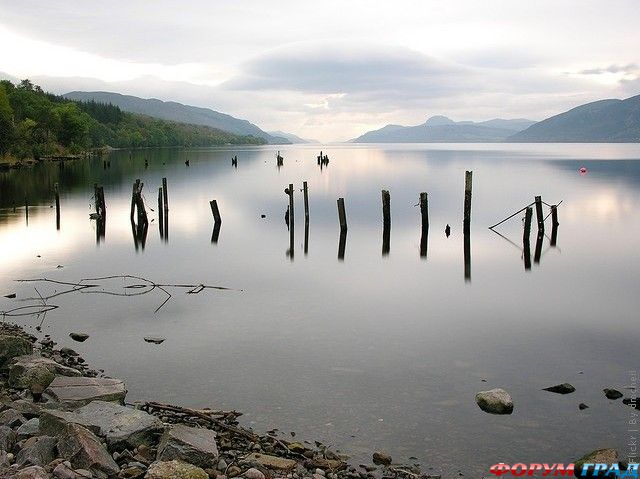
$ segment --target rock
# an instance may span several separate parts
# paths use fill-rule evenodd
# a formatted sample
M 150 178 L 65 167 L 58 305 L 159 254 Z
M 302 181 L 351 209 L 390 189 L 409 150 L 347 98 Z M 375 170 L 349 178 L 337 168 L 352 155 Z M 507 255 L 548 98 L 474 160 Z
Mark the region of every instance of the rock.
M 57 411 L 53 410 L 43 411 L 40 420 L 40 431 L 44 434 L 53 434 L 63 429 L 66 424 L 73 423 L 82 425 L 98 436 L 105 438 L 110 449 L 120 451 L 128 448 L 133 449 L 141 444 L 152 445 L 155 440 L 155 436 L 163 432 L 164 427 L 161 421 L 155 417 L 143 411 L 119 405 L 111 402 L 94 401 L 72 412 Z
M 76 377 L 65 377 L 59 376 L 53 380 L 45 392 L 49 394 L 54 398 L 64 404 L 70 405 L 74 407 L 79 407 L 87 404 L 95 400 L 108 401 L 116 402 L 122 404 L 127 392 L 123 381 L 118 379 L 102 378 Z
M 69 335 L 73 340 L 79 342 L 83 342 L 87 340 L 90 336 L 89 335 L 85 333 L 71 332 Z
M 44 436 L 30 438 L 25 445 L 16 456 L 16 463 L 21 466 L 28 465 L 34 465 L 43 466 L 48 464 L 56 458 L 55 452 L 57 441 L 56 437 Z
M 575 387 L 568 383 L 564 383 L 558 385 L 545 388 L 543 388 L 543 390 L 555 393 L 562 394 L 567 394 L 571 393 L 575 391 Z
M 217 465 L 217 470 L 223 473 L 224 473 L 226 469 L 228 466 L 227 462 L 222 458 L 220 458 Z
M 28 438 L 39 434 L 39 418 L 32 418 L 20 426 L 17 430 L 18 439 L 20 440 Z
M 265 479 L 265 475 L 262 472 L 255 468 L 251 468 L 247 470 L 246 470 L 243 475 L 246 479 Z
M 23 469 L 18 472 L 14 477 L 14 479 L 49 479 L 49 474 L 42 467 L 35 465 L 37 466 L 31 466 Z
M 383 465 L 387 466 L 391 464 L 392 462 L 392 457 L 386 453 L 384 452 L 377 451 L 373 453 L 373 463 L 377 465 Z
M 574 469 L 576 477 L 605 477 L 604 474 L 606 471 L 600 471 L 599 473 L 593 474 L 593 466 L 589 468 L 587 475 L 582 475 L 583 468 L 584 464 L 606 463 L 610 465 L 618 462 L 618 452 L 614 449 L 601 449 L 590 452 L 574 462 Z
M 87 429 L 77 424 L 67 424 L 62 435 L 58 438 L 57 446 L 60 456 L 70 461 L 73 468 L 78 469 L 86 469 L 98 477 L 105 477 L 119 473 L 119 467 L 97 437 Z
M 609 388 L 605 388 L 603 391 L 606 397 L 611 400 L 615 400 L 619 399 L 623 397 L 623 395 L 620 391 L 613 389 Z
M 122 479 L 138 479 L 144 476 L 146 472 L 146 468 L 142 468 L 138 466 L 128 466 L 130 467 L 123 468 L 120 472 L 118 477 Z
M 288 459 L 259 453 L 252 453 L 245 458 L 245 461 L 252 463 L 256 463 L 268 469 L 278 470 L 283 471 L 290 471 L 294 469 L 297 463 L 295 460 Z
M 589 406 L 583 403 L 580 403 L 578 407 L 579 407 L 580 410 L 583 410 L 589 408 Z
M 17 440 L 16 432 L 11 429 L 12 428 L 3 424 L 0 428 L 0 451 L 12 451 L 15 444 Z
M 512 398 L 505 390 L 498 388 L 490 390 L 478 392 L 476 395 L 476 402 L 483 411 L 493 414 L 512 414 L 514 406 Z
M 8 409 L 0 413 L 0 425 L 7 426 L 11 428 L 16 428 L 26 422 L 26 418 L 24 416 L 14 409 Z
M 86 478 L 91 479 L 93 478 L 93 474 L 89 471 L 85 469 L 77 469 L 76 468 L 75 473 L 82 478 Z
M 0 367 L 3 367 L 8 361 L 17 356 L 20 356 L 32 354 L 33 350 L 33 346 L 31 342 L 25 338 L 20 336 L 0 334 Z
M 9 386 L 22 389 L 30 389 L 34 387 L 46 388 L 58 375 L 71 376 L 81 376 L 78 370 L 64 366 L 51 359 L 37 355 L 29 355 L 12 358 L 9 368 Z
M 145 476 L 146 479 L 208 479 L 208 476 L 202 468 L 183 462 L 176 460 L 170 461 L 155 461 L 149 468 Z
M 227 474 L 229 478 L 232 478 L 237 476 L 241 474 L 242 472 L 242 470 L 238 467 L 234 465 L 231 465 L 227 470 Z
M 59 463 L 53 470 L 53 475 L 58 479 L 76 479 L 76 475 L 74 471 L 69 467 L 62 463 Z
M 147 336 L 149 337 L 144 337 L 144 341 L 148 343 L 159 344 L 163 343 L 165 340 L 166 339 L 161 337 L 157 337 Z
M 325 470 L 337 471 L 345 469 L 347 467 L 347 463 L 343 461 L 335 459 L 327 459 L 319 457 L 308 460 L 304 462 L 304 466 L 309 469 L 319 468 Z
M 191 427 L 181 424 L 177 424 L 164 432 L 158 448 L 157 455 L 157 460 L 162 461 L 168 461 L 176 459 L 185 461 L 197 466 L 205 467 L 209 467 L 217 461 L 219 455 L 216 443 L 216 434 L 213 430 Z
M 292 452 L 302 454 L 306 451 L 306 447 L 300 443 L 298 442 L 294 442 L 287 445 L 288 449 Z

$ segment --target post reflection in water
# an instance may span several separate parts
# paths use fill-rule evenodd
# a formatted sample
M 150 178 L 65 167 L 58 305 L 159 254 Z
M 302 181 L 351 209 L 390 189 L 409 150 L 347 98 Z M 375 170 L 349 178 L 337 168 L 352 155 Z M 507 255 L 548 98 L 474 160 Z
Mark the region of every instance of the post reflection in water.
M 427 258 L 428 240 L 428 227 L 422 229 L 420 243 L 420 256 L 421 258 L 426 260 Z
M 346 245 L 347 234 L 347 230 L 345 229 L 341 229 L 339 239 L 338 258 L 340 261 L 344 261 Z
M 214 224 L 211 237 L 211 243 L 216 244 L 218 243 L 221 227 L 222 222 L 214 222 Z
M 136 252 L 140 249 L 144 250 L 146 245 L 146 241 L 148 229 L 148 222 L 144 221 L 140 221 L 137 225 L 132 219 L 131 221 L 132 235 L 133 235 L 134 245 Z
M 305 225 L 304 242 L 304 254 L 307 255 L 308 253 L 309 232 L 309 222 L 308 217 L 305 221 Z

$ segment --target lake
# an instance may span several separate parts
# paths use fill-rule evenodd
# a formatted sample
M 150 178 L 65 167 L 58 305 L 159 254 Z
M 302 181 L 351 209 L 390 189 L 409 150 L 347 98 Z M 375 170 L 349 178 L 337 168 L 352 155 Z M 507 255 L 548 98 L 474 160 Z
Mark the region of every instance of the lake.
M 486 144 L 431 144 L 427 145 L 336 145 L 279 147 L 285 164 L 276 167 L 276 147 L 116 151 L 105 157 L 0 173 L 0 294 L 17 293 L 17 299 L 0 298 L 0 311 L 28 305 L 42 307 L 41 299 L 71 288 L 61 284 L 13 280 L 45 278 L 65 282 L 117 275 L 136 275 L 160 284 L 224 286 L 226 290 L 166 287 L 171 299 L 159 289 L 138 288 L 142 280 L 117 278 L 97 281 L 98 287 L 58 295 L 44 301 L 56 307 L 46 314 L 6 317 L 36 335 L 50 334 L 60 345 L 74 348 L 94 367 L 127 381 L 128 401 L 151 399 L 193 407 L 234 408 L 244 412 L 243 423 L 261 431 L 276 427 L 301 439 L 319 440 L 351 455 L 355 463 L 367 461 L 376 448 L 389 452 L 398 462 L 420 462 L 424 469 L 481 478 L 495 462 L 568 462 L 596 448 L 615 447 L 627 457 L 632 408 L 605 398 L 602 389 L 611 386 L 629 396 L 634 371 L 638 372 L 640 255 L 640 145 L 628 144 Z M 551 246 L 551 217 L 536 259 L 528 271 L 524 265 L 522 212 L 492 231 L 487 228 L 532 202 L 537 194 L 548 204 L 560 204 L 556 246 Z M 502 417 L 482 412 L 474 402 L 477 391 L 502 387 L 514 397 L 514 414 Z M 146 238 L 134 238 L 129 218 L 132 184 L 138 177 L 144 184 L 143 193 L 150 221 Z M 462 223 L 465 170 L 474 171 L 469 278 L 465 278 Z M 168 181 L 169 221 L 167 238 L 160 238 L 156 198 L 164 176 Z M 108 213 L 103 238 L 92 219 L 94 183 L 102 184 Z M 390 190 L 392 223 L 387 254 L 383 250 L 381 189 Z M 430 225 L 425 253 L 421 254 L 419 192 L 428 192 Z M 343 257 L 339 259 L 340 233 L 335 200 L 344 197 L 348 226 Z M 295 188 L 293 249 L 285 218 L 288 183 Z M 301 182 L 308 181 L 310 220 L 306 235 Z M 576 392 L 564 396 L 541 389 L 565 382 L 575 385 Z M 53 184 L 59 182 L 61 201 L 60 231 L 56 229 Z M 221 228 L 215 233 L 209 201 L 216 198 L 222 218 Z M 90 340 L 80 344 L 67 337 L 71 331 L 90 333 Z M 537 226 L 534 213 L 530 255 L 535 256 Z M 316 160 L 321 148 L 331 161 L 322 170 Z M 162 345 L 145 343 L 144 336 L 166 337 Z M 27 224 L 24 206 L 25 194 L 30 202 Z

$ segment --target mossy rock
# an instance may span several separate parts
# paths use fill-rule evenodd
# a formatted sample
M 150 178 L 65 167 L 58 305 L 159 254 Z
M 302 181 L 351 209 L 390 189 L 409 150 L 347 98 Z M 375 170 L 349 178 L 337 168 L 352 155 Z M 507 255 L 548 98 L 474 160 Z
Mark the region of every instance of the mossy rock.
M 32 354 L 33 348 L 32 342 L 22 336 L 0 334 L 0 367 L 3 367 L 14 357 Z

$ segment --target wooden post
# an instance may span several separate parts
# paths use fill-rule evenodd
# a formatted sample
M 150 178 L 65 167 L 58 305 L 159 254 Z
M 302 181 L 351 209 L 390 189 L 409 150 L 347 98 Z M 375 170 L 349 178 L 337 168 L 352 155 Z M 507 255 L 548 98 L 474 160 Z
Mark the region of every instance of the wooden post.
M 304 254 L 307 255 L 308 253 L 309 230 L 309 224 L 308 219 L 305 223 L 304 243 Z
M 134 222 L 134 215 L 136 204 L 136 198 L 138 187 L 140 181 L 141 180 L 137 179 L 136 180 L 133 184 L 132 191 L 132 196 L 130 208 L 130 220 Z
M 211 243 L 217 244 L 219 239 L 219 236 L 221 228 L 221 221 L 219 221 L 214 223 L 214 226 L 212 232 Z
M 163 199 L 164 203 L 164 212 L 168 212 L 169 209 L 168 204 L 168 197 L 167 184 L 167 180 L 166 178 L 162 178 Z
M 542 231 L 538 231 L 535 248 L 534 257 L 534 263 L 539 264 L 540 262 L 542 250 L 544 234 Z
M 29 210 L 28 199 L 26 195 L 25 196 L 25 216 L 26 224 L 28 227 L 29 214 Z
M 559 225 L 558 218 L 557 209 L 557 205 L 553 205 L 551 206 L 552 220 L 552 224 L 555 226 Z
M 470 232 L 465 229 L 464 234 L 464 274 L 465 282 L 471 282 L 471 260 L 470 237 Z
M 337 203 L 338 211 L 338 215 L 339 219 L 340 229 L 346 231 L 347 229 L 346 211 L 345 210 L 344 198 L 338 198 Z
M 162 187 L 159 187 L 158 192 L 158 212 L 159 226 L 159 230 L 160 238 L 162 239 L 164 235 L 164 226 L 163 222 L 164 218 L 163 205 L 163 192 Z
M 305 222 L 308 223 L 309 219 L 309 214 L 308 193 L 308 188 L 307 181 L 303 181 L 303 192 L 304 204 L 305 218 Z
M 542 204 L 541 196 L 535 196 L 535 204 L 537 220 L 538 230 L 539 234 L 540 232 L 544 233 L 544 220 Z
M 556 247 L 557 242 L 557 238 L 558 228 L 559 224 L 557 214 L 557 205 L 553 205 L 551 208 L 552 214 L 552 232 L 550 242 L 550 246 L 552 247 Z
M 530 235 L 532 217 L 533 211 L 531 207 L 527 207 L 526 209 L 524 227 L 523 240 L 529 241 Z
M 385 223 L 383 226 L 383 233 L 382 252 L 382 256 L 388 256 L 390 252 L 390 223 Z
M 217 223 L 221 223 L 221 218 L 217 202 L 217 200 L 211 200 L 210 203 L 211 210 L 214 218 L 214 222 Z
M 388 190 L 382 190 L 382 194 L 383 216 L 383 223 L 386 227 L 386 225 L 390 225 L 391 221 L 390 210 L 390 194 Z
M 290 227 L 292 227 L 294 223 L 294 195 L 293 184 L 289 184 L 288 192 L 289 198 L 289 221 Z
M 419 201 L 421 214 L 422 224 L 422 231 L 428 231 L 429 227 L 428 204 L 428 194 L 425 192 L 420 193 Z
M 531 270 L 531 255 L 530 240 L 529 236 L 524 236 L 523 239 L 523 249 L 524 265 L 525 271 L 527 271 Z
M 472 171 L 466 171 L 465 176 L 465 188 L 464 211 L 464 231 L 465 233 L 470 231 L 471 215 L 472 191 Z
M 428 240 L 428 228 L 426 229 L 423 228 L 422 230 L 420 244 L 420 257 L 425 259 L 427 258 Z
M 346 246 L 347 230 L 345 225 L 345 228 L 340 231 L 339 243 L 338 254 L 338 258 L 340 261 L 344 261 L 345 252 Z
M 58 184 L 57 181 L 54 185 L 55 198 L 56 208 L 56 229 L 60 231 L 60 204 L 59 191 Z

